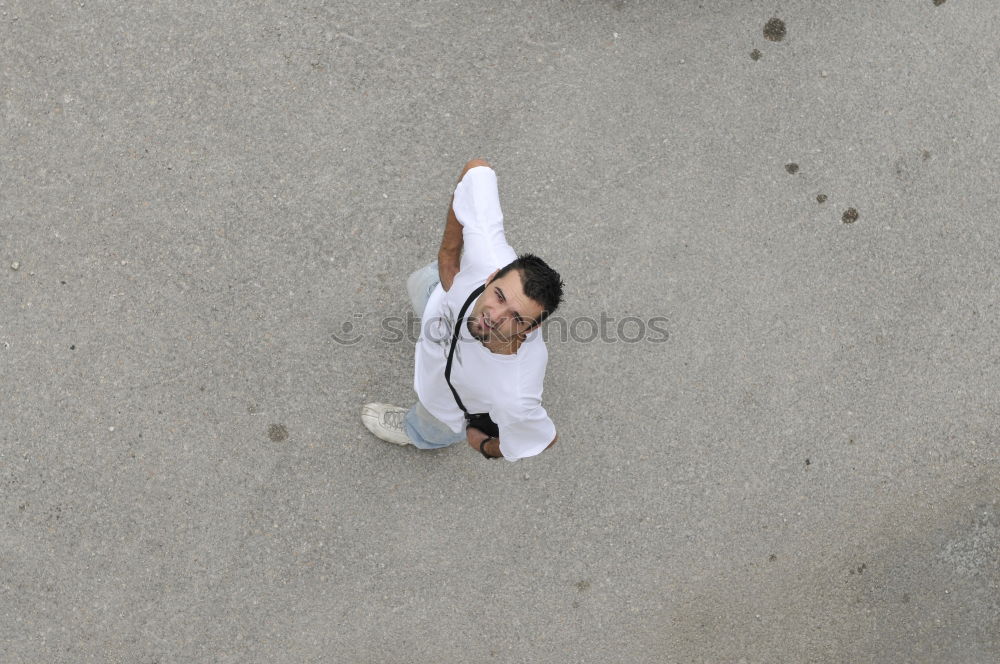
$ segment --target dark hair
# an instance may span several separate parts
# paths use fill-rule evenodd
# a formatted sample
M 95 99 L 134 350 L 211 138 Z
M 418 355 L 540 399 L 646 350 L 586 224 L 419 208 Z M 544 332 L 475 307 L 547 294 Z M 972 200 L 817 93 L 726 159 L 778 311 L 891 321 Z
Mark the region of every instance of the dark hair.
M 498 271 L 493 280 L 499 279 L 511 270 L 516 269 L 520 273 L 523 291 L 526 296 L 541 305 L 543 310 L 538 320 L 531 325 L 532 329 L 542 323 L 561 303 L 564 285 L 558 273 L 550 267 L 540 258 L 532 254 L 522 254 L 516 259 Z

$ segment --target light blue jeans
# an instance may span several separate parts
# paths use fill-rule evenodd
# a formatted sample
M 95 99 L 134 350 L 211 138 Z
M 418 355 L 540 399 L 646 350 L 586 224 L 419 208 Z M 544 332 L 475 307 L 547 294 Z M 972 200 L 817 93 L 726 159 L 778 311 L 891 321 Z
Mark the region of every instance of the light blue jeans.
M 466 440 L 465 432 L 455 433 L 445 424 L 430 414 L 418 400 L 405 415 L 404 420 L 405 431 L 415 446 L 421 449 L 435 449 L 449 446 Z M 413 272 L 407 280 L 407 288 L 414 312 L 418 317 L 422 317 L 428 299 L 439 282 L 438 262 L 436 260 L 426 266 Z

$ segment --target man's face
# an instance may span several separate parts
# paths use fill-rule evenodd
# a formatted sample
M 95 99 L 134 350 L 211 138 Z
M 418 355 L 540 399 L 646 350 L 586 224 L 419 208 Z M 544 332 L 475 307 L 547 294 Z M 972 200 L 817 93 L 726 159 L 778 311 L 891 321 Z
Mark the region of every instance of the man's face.
M 528 332 L 535 321 L 541 316 L 543 309 L 539 303 L 525 296 L 523 291 L 520 270 L 512 269 L 499 279 L 493 280 L 498 270 L 490 275 L 486 288 L 477 301 L 469 318 L 468 327 L 473 336 L 483 342 L 494 342 L 503 343 Z

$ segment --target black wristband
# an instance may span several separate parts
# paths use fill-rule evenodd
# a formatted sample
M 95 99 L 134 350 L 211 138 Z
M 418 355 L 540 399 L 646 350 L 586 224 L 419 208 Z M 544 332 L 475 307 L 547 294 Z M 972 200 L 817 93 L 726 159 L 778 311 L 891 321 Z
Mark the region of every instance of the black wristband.
M 489 455 L 484 451 L 484 447 L 487 442 L 496 438 L 489 436 L 487 438 L 483 439 L 479 445 L 479 451 L 485 458 L 489 459 L 493 459 L 500 458 Z

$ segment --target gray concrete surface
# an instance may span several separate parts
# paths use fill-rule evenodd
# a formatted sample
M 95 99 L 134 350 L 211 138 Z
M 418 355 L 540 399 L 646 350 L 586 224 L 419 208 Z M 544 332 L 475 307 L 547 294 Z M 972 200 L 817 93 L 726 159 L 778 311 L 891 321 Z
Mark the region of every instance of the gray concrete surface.
M 999 7 L 994 0 L 609 2 L 141 2 L 2 0 L 0 4 L 0 510 L 0 662 L 883 662 L 986 663 L 1000 661 L 1000 389 L 998 381 Z M 489 158 L 498 171 L 510 242 L 549 260 L 567 282 L 563 316 L 666 316 L 669 341 L 626 344 L 551 339 L 545 402 L 561 434 L 555 450 L 519 464 L 488 463 L 466 447 L 425 454 L 380 443 L 361 426 L 358 407 L 371 399 L 411 404 L 412 345 L 385 341 L 378 321 L 406 311 L 405 277 L 435 256 L 449 194 L 465 159 Z M 762 27 L 774 16 L 786 21 L 783 41 L 765 40 Z M 348 321 L 363 340 L 350 346 L 333 341 Z

